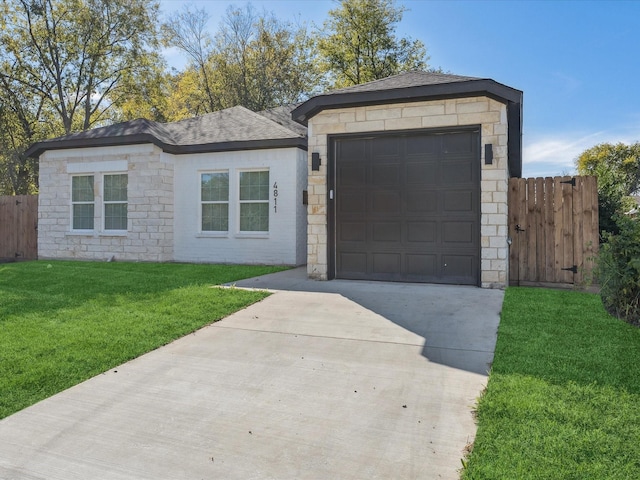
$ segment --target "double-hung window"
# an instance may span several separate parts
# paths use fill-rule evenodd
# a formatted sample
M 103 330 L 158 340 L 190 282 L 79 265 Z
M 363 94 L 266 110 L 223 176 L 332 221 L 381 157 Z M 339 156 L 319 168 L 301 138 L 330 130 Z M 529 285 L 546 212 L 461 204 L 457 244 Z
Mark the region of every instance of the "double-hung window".
M 94 230 L 94 225 L 95 202 L 94 185 L 94 175 L 72 176 L 72 230 Z
M 228 172 L 201 173 L 201 230 L 204 232 L 227 232 L 229 228 L 229 176 Z
M 239 172 L 239 180 L 240 232 L 268 232 L 269 228 L 269 170 L 264 171 L 243 171 Z
M 127 221 L 128 199 L 127 194 L 128 178 L 128 174 L 105 174 L 103 178 L 103 184 L 104 194 L 103 198 L 104 218 L 104 231 L 116 230 L 127 231 Z

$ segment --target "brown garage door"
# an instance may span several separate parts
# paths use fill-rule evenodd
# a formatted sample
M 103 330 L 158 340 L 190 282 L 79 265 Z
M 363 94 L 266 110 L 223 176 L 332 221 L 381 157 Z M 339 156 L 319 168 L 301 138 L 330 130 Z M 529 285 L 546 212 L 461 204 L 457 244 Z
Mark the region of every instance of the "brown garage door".
M 334 163 L 330 172 L 330 187 L 334 200 L 331 263 L 337 278 L 478 285 L 479 281 L 479 229 L 480 181 L 479 131 L 468 131 L 419 133 L 333 138 Z

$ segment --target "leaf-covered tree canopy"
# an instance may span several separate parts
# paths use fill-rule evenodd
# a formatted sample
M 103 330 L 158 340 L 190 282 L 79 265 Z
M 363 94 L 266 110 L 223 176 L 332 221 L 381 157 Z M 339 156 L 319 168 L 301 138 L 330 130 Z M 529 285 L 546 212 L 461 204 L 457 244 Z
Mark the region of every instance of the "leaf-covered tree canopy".
M 395 0 L 342 0 L 337 8 L 330 11 L 322 30 L 318 32 L 318 50 L 323 63 L 323 69 L 329 76 L 333 87 L 339 88 L 364 83 L 383 78 L 406 71 L 426 69 L 428 58 L 425 47 L 421 41 L 408 38 L 397 38 L 395 32 L 397 25 L 402 19 L 405 8 L 396 4 Z
M 597 145 L 585 151 L 576 159 L 577 172 L 583 175 L 594 175 L 598 177 L 599 212 L 600 230 L 617 234 L 618 228 L 615 220 L 615 216 L 623 213 L 633 205 L 629 197 L 637 193 L 640 188 L 640 142 L 629 145 L 622 143 L 615 144 L 605 143 Z
M 10 193 L 26 193 L 36 188 L 31 161 L 22 155 L 29 143 L 48 137 L 65 134 L 122 119 L 122 105 L 130 104 L 128 113 L 135 114 L 131 101 L 144 93 L 150 82 L 158 82 L 158 66 L 164 63 L 156 52 L 158 44 L 155 23 L 158 12 L 157 0 L 3 0 L 0 4 L 0 99 L 4 112 L 1 121 L 0 167 L 9 178 L 16 177 L 16 181 L 2 182 L 3 191 Z

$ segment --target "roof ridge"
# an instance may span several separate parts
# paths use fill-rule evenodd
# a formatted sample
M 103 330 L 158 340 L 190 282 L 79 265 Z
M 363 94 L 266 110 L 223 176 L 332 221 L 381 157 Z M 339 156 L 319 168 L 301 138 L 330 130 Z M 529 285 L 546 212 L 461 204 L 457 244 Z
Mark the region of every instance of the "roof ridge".
M 276 126 L 280 130 L 287 133 L 292 134 L 297 137 L 300 137 L 301 135 L 270 118 L 257 112 L 255 112 L 240 105 L 238 106 L 244 109 L 252 115 L 261 119 L 264 121 L 265 120 Z

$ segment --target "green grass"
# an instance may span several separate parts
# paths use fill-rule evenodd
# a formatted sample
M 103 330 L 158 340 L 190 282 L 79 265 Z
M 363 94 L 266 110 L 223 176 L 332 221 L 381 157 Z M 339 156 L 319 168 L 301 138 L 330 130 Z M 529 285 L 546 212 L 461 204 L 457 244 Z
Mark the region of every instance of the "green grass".
M 267 293 L 230 289 L 211 288 L 211 286 L 280 270 L 276 267 L 166 264 L 39 261 L 0 265 L 0 419 L 91 377 L 196 330 L 265 297 Z
M 604 311 L 599 296 L 580 292 L 524 288 L 509 288 L 506 292 L 494 361 L 487 388 L 478 405 L 478 430 L 474 447 L 461 478 L 467 480 L 492 479 L 640 479 L 640 330 L 610 316 Z

